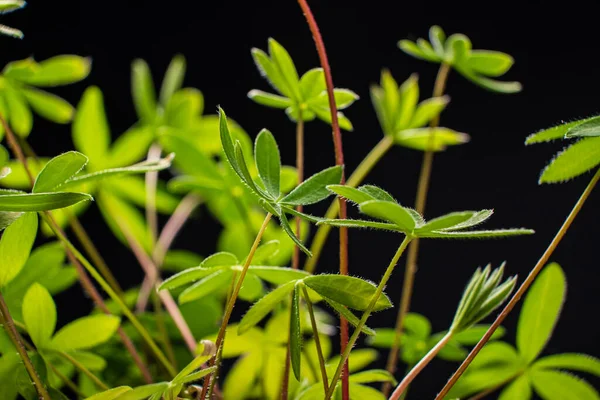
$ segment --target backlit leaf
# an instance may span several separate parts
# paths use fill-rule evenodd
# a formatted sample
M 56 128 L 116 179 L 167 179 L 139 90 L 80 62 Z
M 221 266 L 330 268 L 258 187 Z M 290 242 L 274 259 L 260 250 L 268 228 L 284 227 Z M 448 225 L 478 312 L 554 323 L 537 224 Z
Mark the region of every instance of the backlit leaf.
M 468 142 L 470 138 L 467 134 L 455 131 L 447 128 L 438 127 L 436 128 L 418 128 L 399 131 L 394 136 L 395 143 L 405 147 L 423 151 L 429 150 L 434 151 L 443 151 L 449 146 L 464 144 Z
M 104 164 L 110 142 L 110 133 L 103 102 L 103 95 L 100 89 L 96 87 L 90 87 L 85 91 L 77 108 L 72 128 L 72 135 L 75 148 L 90 158 L 90 164 L 93 166 Z
M 300 100 L 300 94 L 299 77 L 293 62 L 289 54 L 282 45 L 272 38 L 268 40 L 269 53 L 274 64 L 278 70 L 292 95 L 296 100 Z
M 131 77 L 132 83 L 132 95 L 136 111 L 140 119 L 144 119 L 148 122 L 153 122 L 156 115 L 156 97 L 154 85 L 148 64 L 144 60 L 138 59 L 132 63 L 132 73 Z
M 81 153 L 74 151 L 69 151 L 53 158 L 46 164 L 38 175 L 32 190 L 33 193 L 52 192 L 62 185 L 68 180 L 82 170 L 88 162 L 88 158 Z
M 530 400 L 532 396 L 532 390 L 529 378 L 525 373 L 519 377 L 507 386 L 501 393 L 498 400 L 511 400 L 515 399 L 526 400 Z
M 22 92 L 26 100 L 36 113 L 45 118 L 55 123 L 66 124 L 72 120 L 75 110 L 68 102 L 57 96 L 44 91 L 32 89 L 23 89 Z
M 498 51 L 480 50 L 473 50 L 466 64 L 474 71 L 490 77 L 497 77 L 503 75 L 511 68 L 514 63 L 514 59 L 509 55 Z
M 585 381 L 567 373 L 555 371 L 543 370 L 532 370 L 529 375 L 536 392 L 545 400 L 595 400 L 600 399 L 600 396 L 594 387 Z
M 126 392 L 118 397 L 118 400 L 146 400 L 151 396 L 156 393 L 161 393 L 168 388 L 169 384 L 168 382 L 159 382 L 161 383 L 156 383 L 137 387 L 132 390 Z
M 591 137 L 579 141 L 558 154 L 543 171 L 539 181 L 541 183 L 555 183 L 569 180 L 584 173 L 600 164 L 600 137 Z
M 248 270 L 250 271 L 265 281 L 271 283 L 275 285 L 281 285 L 288 282 L 301 279 L 311 275 L 305 271 L 301 270 L 296 270 L 289 268 L 270 266 L 255 266 L 251 265 Z
M 283 301 L 294 289 L 295 285 L 295 281 L 291 281 L 280 286 L 262 298 L 251 307 L 241 320 L 238 327 L 238 333 L 241 335 L 256 325 L 269 313 Z
M 13 194 L 0 195 L 0 211 L 45 211 L 58 209 L 67 207 L 85 201 L 93 200 L 91 196 L 85 193 L 63 192 L 56 193 Z
M 286 97 L 276 95 L 258 90 L 252 90 L 248 93 L 248 97 L 257 103 L 265 106 L 274 108 L 285 109 L 291 106 L 292 104 L 291 100 Z
M 376 286 L 372 283 L 366 281 L 355 277 L 340 275 L 323 274 L 323 275 L 310 276 L 304 279 L 304 283 L 322 296 L 335 301 L 350 308 L 362 311 L 367 309 L 376 291 Z M 373 310 L 378 311 L 392 307 L 392 303 L 383 292 L 377 301 Z
M 393 223 L 401 229 L 411 233 L 415 229 L 416 223 L 411 214 L 403 207 L 395 203 L 393 203 L 388 201 L 374 200 L 360 204 L 359 208 L 361 212 L 369 216 Z
M 120 319 L 112 315 L 93 315 L 78 319 L 68 324 L 59 330 L 54 336 L 50 342 L 50 346 L 54 349 L 62 351 L 68 351 L 86 349 L 94 347 L 107 341 L 112 338 L 120 324 Z
M 536 361 L 533 368 L 547 368 L 566 369 L 584 372 L 600 377 L 600 359 L 585 354 L 569 353 L 565 353 L 561 354 L 556 354 L 544 357 Z
M 163 106 L 167 105 L 173 94 L 181 88 L 184 78 L 186 70 L 186 61 L 184 56 L 178 53 L 172 60 L 169 65 L 161 86 L 160 95 L 160 100 Z
M 8 283 L 19 273 L 25 264 L 29 256 L 37 234 L 38 222 L 38 216 L 34 213 L 25 213 L 5 230 L 0 239 L 0 289 Z
M 50 340 L 56 326 L 56 306 L 49 292 L 44 287 L 35 282 L 27 291 L 24 297 L 22 313 L 24 322 L 27 328 L 27 331 L 33 342 L 39 348 L 44 348 Z
M 132 390 L 132 388 L 127 386 L 120 386 L 115 388 L 99 393 L 87 398 L 86 400 L 114 400 L 118 398 L 122 395 Z
M 27 84 L 40 87 L 44 87 L 59 86 L 74 83 L 82 80 L 88 76 L 91 68 L 91 59 L 87 57 L 83 57 L 74 55 L 61 55 L 50 58 L 39 63 L 34 74 L 18 79 Z
M 232 277 L 232 271 L 228 269 L 223 270 L 218 270 L 200 280 L 182 292 L 179 296 L 178 300 L 180 304 L 183 304 L 198 299 L 202 298 L 216 291 L 224 288 L 231 283 Z

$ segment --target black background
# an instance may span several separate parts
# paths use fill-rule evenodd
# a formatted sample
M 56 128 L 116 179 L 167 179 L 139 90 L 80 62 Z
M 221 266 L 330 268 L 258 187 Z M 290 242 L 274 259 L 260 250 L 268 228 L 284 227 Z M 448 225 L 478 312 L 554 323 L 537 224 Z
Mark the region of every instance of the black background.
M 448 327 L 464 284 L 477 266 L 508 260 L 507 271 L 523 278 L 541 255 L 589 180 L 590 174 L 563 185 L 537 186 L 538 173 L 563 143 L 524 147 L 526 135 L 559 122 L 588 116 L 598 111 L 597 31 L 592 3 L 560 2 L 555 6 L 547 2 L 481 3 L 475 9 L 459 2 L 416 2 L 312 0 L 312 7 L 326 42 L 336 86 L 352 88 L 362 99 L 345 112 L 354 123 L 355 131 L 343 134 L 347 168 L 350 172 L 382 136 L 367 94 L 369 85 L 378 80 L 381 68 L 388 67 L 399 82 L 418 71 L 423 99 L 431 91 L 437 67 L 409 57 L 396 49 L 398 39 L 425 36 L 430 25 L 439 24 L 449 33 L 462 32 L 470 37 L 475 48 L 503 50 L 516 58 L 516 64 L 505 78 L 523 82 L 525 91 L 516 95 L 489 94 L 452 72 L 447 91 L 453 100 L 442 118 L 442 125 L 471 134 L 472 143 L 436 156 L 426 217 L 461 209 L 495 208 L 496 212 L 488 227 L 528 227 L 537 230 L 536 236 L 492 241 L 423 243 L 412 309 L 429 317 L 437 331 Z M 2 37 L 1 63 L 33 55 L 38 61 L 64 52 L 92 56 L 93 68 L 90 77 L 82 83 L 54 91 L 76 104 L 86 86 L 95 84 L 104 91 L 113 137 L 126 130 L 136 119 L 130 95 L 130 63 L 136 56 L 148 60 L 157 83 L 175 52 L 187 56 L 188 68 L 185 84 L 203 90 L 207 113 L 214 113 L 218 103 L 253 136 L 263 126 L 275 132 L 286 164 L 294 164 L 294 126 L 282 112 L 258 106 L 245 97 L 250 88 L 271 90 L 257 72 L 250 56 L 250 47 L 266 48 L 268 37 L 273 36 L 289 50 L 300 72 L 319 65 L 314 44 L 296 1 L 124 1 L 118 2 L 62 0 L 58 1 L 31 1 L 26 9 L 2 18 L 3 23 L 25 30 L 23 42 Z M 599 357 L 598 292 L 597 226 L 599 193 L 594 193 L 552 258 L 565 268 L 569 288 L 561 319 L 545 352 L 585 352 Z M 383 160 L 367 180 L 390 191 L 405 204 L 413 204 L 421 153 L 396 147 Z M 350 231 L 351 273 L 378 281 L 400 238 L 386 233 Z M 120 280 L 131 285 L 142 277 L 130 253 L 113 238 L 96 210 L 90 210 L 82 220 Z M 330 129 L 320 121 L 307 124 L 307 171 L 314 172 L 334 163 Z M 69 126 L 53 125 L 37 118 L 30 142 L 41 155 L 53 155 L 72 148 Z M 175 244 L 208 255 L 215 243 L 215 224 L 200 219 L 190 222 Z M 437 361 L 417 381 L 412 398 L 430 398 L 454 367 Z M 76 288 L 58 298 L 62 322 L 86 312 L 92 303 L 72 300 L 80 291 Z M 330 272 L 337 270 L 336 238 L 332 235 L 320 268 Z M 396 311 L 390 310 L 373 316 L 370 326 L 393 326 Z M 386 291 L 398 304 L 403 268 L 399 267 Z M 507 319 L 508 341 L 513 342 L 517 312 Z M 322 214 L 324 203 L 310 211 Z

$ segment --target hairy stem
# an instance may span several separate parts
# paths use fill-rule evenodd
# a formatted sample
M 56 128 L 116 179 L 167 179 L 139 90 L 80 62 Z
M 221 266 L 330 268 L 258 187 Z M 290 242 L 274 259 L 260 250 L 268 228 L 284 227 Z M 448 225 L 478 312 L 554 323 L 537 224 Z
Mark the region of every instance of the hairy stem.
M 343 353 L 340 361 L 331 382 L 330 387 L 327 393 L 325 400 L 329 400 L 335 390 L 336 384 L 342 373 L 342 366 L 347 362 L 351 349 L 355 344 L 360 334 L 362 329 L 365 325 L 382 293 L 398 262 L 402 255 L 413 238 L 410 236 L 405 236 L 389 264 L 381 280 L 378 285 L 374 294 L 367 308 L 363 313 L 360 320 L 355 329 L 346 349 Z
M 58 354 L 65 359 L 70 363 L 78 370 L 88 377 L 97 387 L 103 391 L 109 390 L 110 389 L 104 382 L 77 360 L 66 352 L 62 351 L 57 351 L 57 355 Z
M 403 327 L 405 317 L 409 310 L 412 297 L 416 272 L 419 249 L 419 241 L 417 237 L 411 244 L 408 250 L 400 304 L 396 321 L 395 330 L 395 337 L 388 355 L 386 367 L 387 371 L 393 375 L 395 373 L 398 359 L 399 343 Z M 434 155 L 433 147 L 434 135 L 433 130 L 429 138 L 430 145 L 424 154 L 417 190 L 415 208 L 420 214 L 424 214 L 430 181 Z M 434 86 L 433 97 L 439 97 L 443 95 L 450 70 L 450 66 L 444 63 L 440 65 Z M 391 388 L 391 383 L 387 382 L 383 384 L 382 391 L 386 398 Z M 437 115 L 430 123 L 430 128 L 435 128 L 439 126 L 440 115 Z
M 393 146 L 393 137 L 386 135 L 380 141 L 367 155 L 346 181 L 346 185 L 352 187 L 356 187 L 361 184 L 374 167 L 381 159 Z M 326 241 L 331 230 L 332 226 L 324 224 L 319 226 L 312 242 L 310 250 L 313 256 L 307 259 L 303 269 L 310 273 L 314 273 L 318 261 Z M 327 219 L 337 218 L 339 210 L 339 203 L 336 198 L 331 204 L 323 218 Z
M 396 388 L 389 399 L 390 400 L 398 400 L 411 383 L 416 377 L 435 357 L 439 352 L 448 342 L 452 338 L 453 332 L 449 331 L 422 359 L 418 362 L 404 378 Z
M 27 353 L 19 333 L 15 327 L 15 325 L 4 298 L 0 291 L 0 323 L 4 328 L 11 341 L 15 347 L 21 359 L 26 370 L 30 377 L 41 400 L 51 400 L 51 398 L 47 391 Z
M 245 277 L 254 255 L 262 239 L 262 237 L 272 217 L 272 213 L 267 213 L 259 231 L 257 234 L 249 253 L 244 263 L 242 270 L 239 275 L 239 277 L 234 276 L 234 281 L 237 277 L 237 283 L 234 288 L 226 307 L 222 322 L 216 338 L 216 348 L 219 349 L 223 344 L 227 326 L 240 291 Z M 214 357 L 211 365 L 217 365 L 221 362 L 219 357 Z M 209 387 L 210 377 L 214 374 L 208 374 L 205 380 L 205 385 Z
M 435 400 L 441 400 L 448 392 L 461 376 L 483 347 L 489 340 L 495 331 L 502 323 L 528 289 L 543 268 L 566 233 L 596 185 L 600 179 L 600 169 L 598 169 L 553 239 L 525 280 L 514 294 L 493 323 L 470 353 L 437 396 Z
M 325 393 L 329 390 L 328 383 L 328 379 L 326 370 L 325 361 L 323 354 L 318 331 L 316 321 L 312 304 L 306 287 L 302 285 L 303 294 L 307 307 L 311 322 L 311 325 L 315 342 L 320 369 L 322 379 Z
M 332 122 L 331 121 L 336 165 L 344 167 L 344 157 L 342 139 L 338 118 L 338 113 L 334 95 L 334 87 L 331 70 L 324 42 L 319 29 L 318 25 L 306 0 L 297 0 L 304 14 L 315 43 L 321 66 L 324 72 L 328 97 L 329 106 Z M 339 231 L 339 271 L 341 275 L 348 275 L 348 231 L 346 227 L 342 227 Z M 348 321 L 342 317 L 340 319 L 340 341 L 342 354 L 346 351 L 348 346 Z M 347 357 L 343 367 L 342 390 L 342 400 L 349 400 L 348 362 Z M 340 211 L 339 214 L 340 219 L 347 219 L 347 203 L 342 197 L 338 198 Z M 342 169 L 341 184 L 345 184 L 345 173 Z

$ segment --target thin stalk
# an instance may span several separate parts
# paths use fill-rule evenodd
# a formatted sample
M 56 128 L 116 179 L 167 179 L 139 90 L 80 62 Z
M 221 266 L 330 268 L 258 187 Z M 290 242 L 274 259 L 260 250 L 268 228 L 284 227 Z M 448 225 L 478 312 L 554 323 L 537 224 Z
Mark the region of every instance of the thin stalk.
M 157 267 L 143 249 L 141 245 L 133 235 L 129 231 L 125 225 L 117 221 L 119 228 L 124 235 L 133 253 L 145 274 L 149 279 L 150 282 L 154 282 L 154 287 L 158 288 L 162 282 L 158 277 L 159 272 Z M 197 345 L 197 343 L 187 323 L 183 317 L 176 303 L 173 299 L 169 291 L 161 290 L 158 295 L 165 308 L 171 317 L 182 336 L 190 352 L 194 355 Z
M 106 314 L 110 314 L 109 310 L 98 292 L 75 257 L 75 252 L 84 258 L 68 240 L 65 234 L 56 222 L 50 212 L 39 213 L 41 217 L 45 220 L 55 233 L 62 241 L 66 248 L 66 252 L 68 257 L 74 265 L 78 274 L 81 285 L 88 294 L 95 302 L 98 307 L 103 310 Z M 35 180 L 20 146 L 14 134 L 2 116 L 0 116 L 0 122 L 3 126 L 5 130 L 8 144 L 11 150 L 24 167 L 30 182 L 33 188 Z M 141 359 L 133 343 L 120 326 L 118 331 L 124 345 L 130 353 L 135 363 L 141 371 L 142 375 L 147 383 L 152 383 L 152 378 L 147 368 Z M 106 281 L 102 280 L 107 288 L 120 300 L 119 305 L 128 311 L 127 307 Z M 88 262 L 89 267 L 94 271 L 96 276 L 103 278 Z M 140 323 L 137 324 L 143 329 Z M 34 154 L 32 149 L 30 153 Z
M 257 234 L 249 253 L 245 261 L 241 272 L 237 279 L 237 283 L 227 304 L 223 319 L 219 330 L 217 336 L 215 344 L 218 350 L 223 344 L 227 326 L 245 277 L 248 269 L 252 261 L 252 259 L 261 241 L 263 235 L 272 217 L 272 213 L 267 213 L 259 231 Z M 220 365 L 220 357 L 214 357 L 210 365 Z M 205 379 L 205 386 L 209 385 L 211 377 L 214 373 L 208 375 Z M 234 275 L 234 280 L 237 278 Z
M 444 346 L 450 341 L 453 336 L 453 332 L 449 331 L 424 357 L 420 360 L 404 378 L 401 382 L 396 388 L 389 399 L 390 400 L 398 400 L 411 383 L 416 377 L 435 357 Z
M 329 400 L 335 390 L 337 381 L 342 373 L 343 366 L 347 361 L 351 350 L 355 344 L 360 334 L 362 329 L 365 325 L 367 320 L 371 314 L 379 298 L 383 292 L 384 288 L 392 274 L 395 267 L 409 244 L 413 239 L 413 237 L 407 235 L 401 243 L 389 264 L 367 308 L 363 313 L 359 322 L 356 326 L 347 347 L 343 353 L 326 395 L 325 400 Z
M 573 222 L 596 185 L 600 179 L 600 167 L 596 172 L 551 242 L 525 280 L 514 294 L 496 319 L 460 366 L 437 396 L 435 400 L 441 400 L 448 392 L 464 372 L 483 347 L 489 340 L 495 331 L 514 308 L 533 282 L 539 273 L 544 267 Z
M 146 342 L 154 354 L 172 376 L 176 375 L 176 371 L 152 338 L 149 333 L 122 300 L 88 260 L 77 249 L 68 239 L 55 222 L 47 214 L 39 213 L 49 225 L 57 237 L 67 249 L 67 256 L 71 252 L 71 256 L 79 262 L 117 305 L 123 313 L 129 320 L 145 342 Z
M 97 268 L 104 278 L 111 286 L 119 296 L 123 297 L 124 293 L 121 287 L 108 266 L 104 259 L 101 255 L 83 226 L 80 222 L 77 216 L 69 212 L 68 221 L 69 221 L 69 225 L 75 236 L 92 262 Z
M 20 335 L 17 330 L 4 298 L 0 291 L 0 324 L 3 325 L 6 332 L 17 351 L 23 363 L 26 370 L 30 377 L 41 400 L 51 400 L 51 398 L 39 376 L 39 375 L 29 357 L 21 339 Z
M 396 321 L 395 330 L 396 334 L 389 353 L 386 368 L 393 376 L 396 370 L 400 336 L 402 332 L 405 317 L 409 310 L 412 297 L 417 266 L 419 247 L 420 242 L 417 237 L 411 244 L 408 250 L 400 304 Z M 434 156 L 434 151 L 431 149 L 434 141 L 434 131 L 431 132 L 429 139 L 430 147 L 425 151 L 418 183 L 415 206 L 416 211 L 422 214 L 424 213 L 428 194 Z M 439 97 L 443 95 L 450 70 L 449 64 L 441 63 L 434 86 L 433 97 Z M 439 126 L 440 117 L 439 114 L 430 121 L 430 128 L 435 128 Z M 385 397 L 388 395 L 391 388 L 391 383 L 387 382 L 383 384 L 382 391 Z
M 324 72 L 328 97 L 329 107 L 331 115 L 331 122 L 336 164 L 342 167 L 342 171 L 341 184 L 345 184 L 344 157 L 342 139 L 338 118 L 338 112 L 334 95 L 334 87 L 331 70 L 324 42 L 319 29 L 318 25 L 306 0 L 297 0 L 304 14 L 315 43 L 321 66 Z M 341 275 L 348 275 L 348 231 L 346 227 L 339 228 L 339 271 Z M 348 349 L 348 321 L 342 317 L 340 319 L 340 341 L 342 354 Z M 343 367 L 342 390 L 342 400 L 349 400 L 348 362 L 347 357 Z M 339 215 L 341 219 L 347 219 L 347 204 L 344 198 L 339 197 L 338 199 L 340 210 Z
M 318 331 L 316 321 L 312 304 L 306 287 L 302 284 L 302 288 L 309 315 L 311 321 L 311 325 L 315 342 L 322 380 L 324 387 L 324 391 L 326 394 L 329 389 L 328 384 L 328 379 L 326 370 L 325 361 L 323 354 Z
M 57 351 L 57 354 L 64 358 L 74 366 L 78 370 L 84 374 L 93 381 L 94 384 L 101 390 L 105 391 L 111 389 L 104 382 L 77 360 L 66 352 L 62 351 Z
M 393 146 L 393 138 L 386 134 L 371 151 L 367 155 L 349 177 L 345 184 L 354 188 L 361 184 L 367 176 L 381 159 Z M 307 259 L 303 269 L 310 273 L 314 273 L 318 261 L 326 241 L 331 230 L 332 226 L 324 224 L 319 226 L 313 239 L 310 250 L 313 256 Z M 339 210 L 339 203 L 336 198 L 331 204 L 327 210 L 324 217 L 326 219 L 337 218 Z
M 177 371 L 178 368 L 177 363 L 173 348 L 167 329 L 164 317 L 162 305 L 160 299 L 156 293 L 152 293 L 151 296 L 154 310 L 154 314 L 156 319 L 156 325 L 164 346 L 166 354 L 170 362 Z
M 146 218 L 150 233 L 153 245 L 155 244 L 158 236 L 158 220 L 156 208 L 156 196 L 158 177 L 158 171 L 150 171 L 145 174 L 146 194 Z M 162 150 L 158 144 L 154 143 L 150 147 L 147 158 L 148 161 L 159 161 Z

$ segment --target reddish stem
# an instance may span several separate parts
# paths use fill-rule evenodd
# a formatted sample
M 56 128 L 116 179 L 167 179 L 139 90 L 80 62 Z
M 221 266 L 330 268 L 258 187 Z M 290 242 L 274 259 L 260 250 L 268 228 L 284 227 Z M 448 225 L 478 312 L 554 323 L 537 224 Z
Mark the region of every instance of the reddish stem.
M 321 64 L 325 77 L 332 122 L 333 139 L 335 152 L 336 165 L 344 166 L 344 158 L 341 133 L 339 125 L 337 107 L 335 103 L 333 81 L 330 67 L 324 42 L 319 29 L 318 25 L 306 0 L 297 0 L 304 14 L 313 37 Z M 347 228 L 340 228 L 339 232 L 340 238 L 339 242 L 340 260 L 339 272 L 343 275 L 348 275 L 348 237 Z M 344 318 L 340 318 L 341 322 L 340 332 L 341 352 L 344 352 L 348 343 L 348 323 Z M 342 376 L 342 400 L 349 400 L 348 366 L 348 362 L 346 362 Z M 338 200 L 340 205 L 339 219 L 347 219 L 347 205 L 345 200 L 341 196 Z M 345 174 L 343 171 L 342 175 L 341 184 L 345 184 Z

